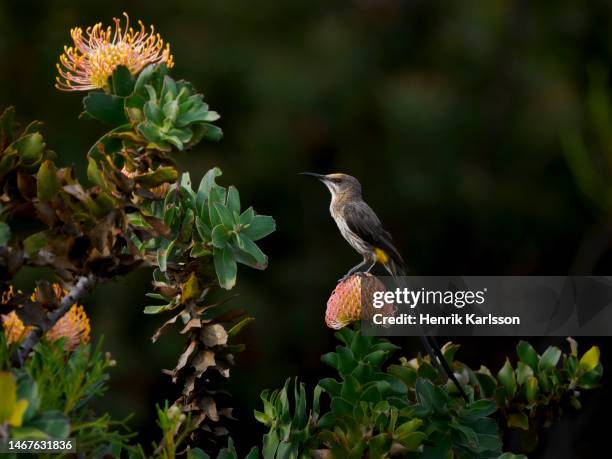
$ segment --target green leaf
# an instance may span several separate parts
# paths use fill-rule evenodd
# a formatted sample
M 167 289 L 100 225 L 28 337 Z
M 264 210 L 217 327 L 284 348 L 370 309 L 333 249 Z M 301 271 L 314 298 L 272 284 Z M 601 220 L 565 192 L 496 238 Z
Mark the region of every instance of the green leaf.
M 279 434 L 277 430 L 271 430 L 270 432 L 264 435 L 263 440 L 262 452 L 264 459 L 275 459 L 277 450 L 280 442 Z
M 513 369 L 508 359 L 506 359 L 505 363 L 501 370 L 498 373 L 497 377 L 499 381 L 503 387 L 507 398 L 510 400 L 514 397 L 517 388 L 514 370 Z
M 7 245 L 11 237 L 11 233 L 9 225 L 4 222 L 0 222 L 0 247 L 3 247 Z
M 70 432 L 70 425 L 69 418 L 60 412 L 53 410 L 51 411 L 47 411 L 43 413 L 35 419 L 29 422 L 28 427 L 32 427 L 46 433 L 53 438 L 67 438 Z
M 273 218 L 269 216 L 259 215 L 255 215 L 249 226 L 241 232 L 254 242 L 270 234 L 275 231 L 276 227 L 275 222 Z
M 392 365 L 388 367 L 387 372 L 403 381 L 406 386 L 410 388 L 415 384 L 417 377 L 417 372 L 414 368 L 400 365 Z
M 456 352 L 458 351 L 461 346 L 457 344 L 450 342 L 448 342 L 443 345 L 441 350 L 445 359 L 446 359 L 448 363 L 452 366 Z
M 517 345 L 517 353 L 521 361 L 529 366 L 532 370 L 536 371 L 538 368 L 538 362 L 539 358 L 537 353 L 531 345 L 531 344 L 525 341 L 521 340 Z
M 116 127 L 125 124 L 128 120 L 124 108 L 124 98 L 102 92 L 90 92 L 83 100 L 84 109 L 85 109 L 84 115 L 102 122 L 112 127 Z
M 542 355 L 539 362 L 538 369 L 541 371 L 545 371 L 549 369 L 555 368 L 561 356 L 561 350 L 554 346 L 549 346 L 546 350 Z
M 222 175 L 222 171 L 217 166 L 207 171 L 200 182 L 196 196 L 196 207 L 199 215 L 201 215 L 204 208 L 205 203 L 209 196 L 211 188 L 215 185 L 216 176 L 217 177 Z
M 48 434 L 38 429 L 30 427 L 21 427 L 17 428 L 11 428 L 11 439 L 18 440 L 46 440 L 50 438 Z M 12 456 L 8 456 L 9 458 Z
M 484 371 L 486 367 L 481 367 L 481 369 L 477 372 L 475 374 L 481 387 L 482 391 L 481 395 L 485 397 L 491 397 L 494 393 L 497 386 L 497 383 L 488 370 Z
M 323 390 L 332 396 L 339 396 L 342 390 L 342 384 L 332 378 L 325 378 L 319 381 L 318 386 Z
M 255 213 L 252 207 L 250 207 L 244 211 L 240 216 L 239 220 L 242 225 L 246 225 L 250 224 L 253 220 L 255 215 Z
M 460 439 L 458 443 L 463 446 L 464 446 L 471 450 L 477 450 L 478 446 L 478 438 L 476 433 L 473 429 L 469 427 L 455 422 L 451 422 L 450 426 L 454 431 L 458 433 Z
M 104 176 L 98 167 L 95 159 L 90 156 L 88 159 L 87 176 L 94 184 L 98 186 L 103 190 L 108 190 L 108 184 Z
M 28 257 L 32 258 L 36 256 L 40 250 L 44 248 L 49 240 L 49 236 L 46 231 L 42 231 L 33 234 L 26 238 L 23 242 L 24 249 Z
M 231 212 L 240 215 L 240 197 L 237 188 L 233 186 L 229 186 L 227 196 L 227 204 L 226 202 L 227 207 Z
M 273 420 L 271 416 L 270 416 L 265 413 L 255 410 L 254 411 L 254 416 L 257 421 L 267 426 L 271 425 Z
M 28 401 L 26 410 L 23 415 L 23 421 L 26 423 L 35 416 L 40 406 L 41 400 L 41 395 L 39 392 L 37 383 L 26 372 L 19 375 L 17 382 L 17 400 L 26 400 Z
M 513 413 L 508 416 L 507 425 L 511 428 L 517 428 L 525 430 L 529 430 L 529 419 L 525 413 Z
M 203 243 L 206 243 L 212 241 L 212 232 L 208 226 L 198 217 L 196 217 L 195 222 L 196 227 L 198 234 L 200 237 Z
M 264 265 L 259 264 L 257 260 L 252 256 L 244 251 L 234 247 L 231 245 L 227 247 L 233 252 L 234 258 L 236 262 L 250 267 L 255 269 L 262 270 L 266 268 L 268 264 Z
M 589 389 L 597 386 L 601 378 L 603 371 L 603 367 L 600 361 L 594 369 L 586 373 L 579 377 L 578 382 L 578 387 L 585 389 Z
M 507 452 L 500 455 L 498 459 L 528 459 L 528 457 L 524 455 L 521 454 L 517 455 L 514 454 L 509 452 Z
M 22 162 L 25 164 L 33 164 L 39 161 L 43 154 L 45 146 L 42 135 L 38 132 L 22 136 L 10 146 L 15 149 L 20 157 Z
M 169 256 L 171 256 L 174 246 L 176 242 L 175 240 L 169 241 L 165 240 L 163 244 L 157 251 L 157 262 L 161 272 L 165 272 L 167 268 L 167 260 Z
M 134 88 L 135 83 L 134 78 L 128 68 L 120 64 L 114 71 L 112 75 L 109 80 L 109 88 L 112 93 L 118 96 L 124 97 L 129 96 L 132 92 Z
M 479 419 L 484 418 L 495 412 L 497 410 L 497 406 L 492 400 L 482 399 L 466 404 L 460 411 L 459 415 L 463 418 L 470 421 L 475 421 Z
M 437 412 L 441 412 L 445 411 L 447 401 L 444 395 L 439 388 L 438 388 L 430 381 L 426 379 L 418 378 L 415 386 L 417 401 L 425 408 Z
M 143 312 L 146 314 L 157 314 L 165 311 L 174 309 L 177 305 L 173 303 L 166 303 L 168 304 L 160 305 L 153 305 L 147 306 L 145 307 Z
M 518 362 L 517 365 L 516 373 L 518 385 L 522 385 L 526 382 L 528 378 L 534 375 L 533 371 L 530 366 L 529 366 L 522 362 Z
M 219 218 L 219 222 L 225 226 L 229 228 L 233 228 L 235 222 L 232 214 L 230 210 L 225 206 L 216 202 L 213 206 L 215 211 L 216 211 Z
M 237 270 L 236 260 L 235 260 L 231 251 L 227 249 L 222 249 L 214 248 L 213 253 L 215 268 L 220 286 L 227 290 L 232 289 L 236 282 Z
M 187 453 L 187 459 L 210 459 L 209 455 L 199 448 L 193 448 L 195 449 L 190 449 Z
M 242 250 L 251 256 L 255 260 L 257 269 L 265 269 L 268 263 L 268 259 L 266 255 L 262 252 L 256 244 L 249 239 L 245 238 L 240 238 L 239 240 L 242 244 Z
M 580 358 L 579 365 L 579 370 L 583 372 L 588 372 L 594 369 L 599 364 L 600 356 L 600 351 L 597 346 L 593 346 Z
M 163 140 L 163 135 L 161 127 L 147 120 L 136 127 L 138 131 L 147 141 L 156 146 L 163 151 L 169 151 L 170 147 Z
M 242 329 L 247 325 L 255 320 L 255 318 L 251 317 L 245 317 L 239 322 L 233 326 L 232 327 L 227 333 L 230 338 L 239 334 Z
M 248 454 L 246 455 L 244 459 L 259 459 L 259 449 L 256 447 L 252 447 Z
M 420 419 L 413 419 L 406 422 L 397 427 L 395 431 L 395 435 L 397 439 L 401 442 L 402 437 L 404 437 L 409 434 L 417 430 L 424 422 Z
M 147 188 L 152 188 L 168 182 L 172 182 L 177 179 L 178 175 L 178 171 L 173 167 L 169 166 L 159 167 L 155 171 L 149 172 L 140 176 L 136 177 L 136 181 L 144 187 Z
M 339 359 L 338 354 L 334 352 L 330 352 L 322 355 L 321 358 L 322 363 L 323 363 L 337 370 L 339 369 Z
M 225 248 L 231 236 L 232 232 L 227 227 L 222 224 L 219 224 L 213 229 L 212 234 L 212 242 L 214 247 L 221 249 Z
M 216 126 L 209 123 L 201 123 L 204 129 L 203 133 L 203 137 L 211 141 L 217 142 L 223 137 L 223 133 L 222 129 Z
M 37 174 L 37 195 L 39 200 L 43 201 L 49 201 L 58 193 L 61 187 L 57 174 L 57 170 L 55 165 L 51 160 L 46 160 L 41 165 Z
M 538 380 L 535 376 L 531 376 L 527 378 L 525 386 L 525 396 L 529 404 L 535 403 L 539 391 L 539 387 Z

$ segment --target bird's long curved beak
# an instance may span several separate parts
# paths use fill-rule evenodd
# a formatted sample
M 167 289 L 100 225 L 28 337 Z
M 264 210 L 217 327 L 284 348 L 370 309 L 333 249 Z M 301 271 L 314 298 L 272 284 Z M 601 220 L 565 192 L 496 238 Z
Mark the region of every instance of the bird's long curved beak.
M 325 180 L 326 178 L 326 176 L 321 174 L 312 173 L 308 172 L 300 172 L 299 175 L 303 175 L 310 176 L 314 177 L 320 180 Z

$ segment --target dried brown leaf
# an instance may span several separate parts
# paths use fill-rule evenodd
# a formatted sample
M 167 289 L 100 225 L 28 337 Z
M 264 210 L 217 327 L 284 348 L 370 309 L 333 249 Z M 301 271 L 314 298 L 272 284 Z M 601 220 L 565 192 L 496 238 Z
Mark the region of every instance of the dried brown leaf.
M 195 328 L 201 328 L 201 320 L 198 318 L 191 318 L 184 327 L 179 333 L 184 334 Z
M 220 324 L 212 324 L 204 327 L 200 333 L 200 338 L 206 345 L 210 347 L 227 344 L 228 338 L 228 334 L 224 327 Z
M 161 326 L 158 329 L 152 337 L 152 342 L 154 343 L 160 338 L 162 334 L 166 333 L 176 321 L 181 314 L 179 313 L 174 316 L 168 320 Z
M 200 399 L 199 403 L 205 415 L 210 419 L 215 422 L 219 422 L 219 416 L 218 414 L 215 400 L 211 397 L 205 396 Z
M 216 365 L 215 356 L 214 352 L 207 350 L 203 350 L 193 359 L 192 364 L 196 371 L 195 375 L 199 378 L 208 368 Z
M 194 340 L 195 341 L 191 341 L 189 345 L 179 358 L 178 362 L 175 368 L 174 367 L 174 372 L 175 374 L 186 365 L 188 360 L 191 355 L 195 350 L 197 346 L 197 342 Z
M 233 408 L 229 407 L 225 407 L 227 408 L 220 409 L 219 412 L 220 416 L 223 416 L 231 420 L 237 420 L 233 415 Z
M 226 378 L 229 378 L 230 374 L 230 372 L 229 368 L 223 367 L 218 365 L 214 367 L 220 374 L 222 376 Z
M 195 374 L 191 374 L 185 379 L 185 383 L 182 391 L 183 395 L 187 397 L 193 392 L 195 385 Z

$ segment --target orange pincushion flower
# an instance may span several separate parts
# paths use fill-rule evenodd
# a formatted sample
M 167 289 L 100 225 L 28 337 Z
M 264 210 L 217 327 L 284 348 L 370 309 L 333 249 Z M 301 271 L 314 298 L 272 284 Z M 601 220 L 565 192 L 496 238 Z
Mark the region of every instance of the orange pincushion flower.
M 84 310 L 83 306 L 74 304 L 68 312 L 62 316 L 51 329 L 46 332 L 45 337 L 51 341 L 55 341 L 61 338 L 65 338 L 65 349 L 68 351 L 74 350 L 81 343 L 88 343 L 90 340 L 90 321 Z M 9 344 L 21 342 L 31 330 L 32 326 L 27 326 L 20 320 L 15 311 L 5 315 L 0 315 L 5 335 Z M 59 284 L 53 284 L 53 292 L 60 300 L 66 293 Z M 32 295 L 32 301 L 36 301 L 36 290 Z M 7 294 L 12 295 L 12 288 Z
M 152 25 L 148 34 L 143 23 L 138 21 L 140 28 L 135 30 L 129 26 L 129 16 L 123 12 L 126 22 L 124 30 L 118 17 L 113 19 L 115 25 L 114 30 L 110 26 L 106 28 L 100 23 L 86 29 L 85 36 L 81 27 L 71 28 L 71 36 L 74 43 L 73 47 L 64 47 L 64 52 L 60 57 L 60 61 L 57 65 L 59 75 L 56 79 L 56 87 L 61 90 L 68 91 L 77 91 L 108 88 L 108 79 L 119 65 L 127 67 L 132 75 L 139 73 L 146 65 L 154 63 L 164 63 L 171 69 L 174 64 L 169 44 L 165 44 L 160 35 L 156 33 Z
M 15 311 L 12 311 L 8 314 L 4 315 L 0 315 L 0 320 L 1 318 L 3 328 L 8 344 L 17 343 L 21 342 L 27 335 L 30 331 L 32 327 L 30 326 L 25 326 L 23 322 L 20 320 Z
M 82 343 L 88 343 L 90 340 L 90 321 L 84 310 L 83 306 L 74 304 L 71 308 L 46 334 L 46 338 L 51 341 L 55 341 L 61 338 L 65 338 L 65 349 L 69 351 L 77 348 Z
M 385 291 L 386 289 L 383 283 L 374 276 L 368 273 L 362 273 L 353 275 L 337 284 L 328 301 L 325 317 L 326 325 L 333 329 L 339 329 L 362 318 L 362 305 L 365 309 L 364 317 L 371 317 L 373 313 L 374 309 L 372 305 L 373 293 L 377 291 Z M 394 314 L 395 309 L 393 305 L 387 305 L 379 311 L 386 316 Z M 365 299 L 365 305 L 362 304 Z
M 8 344 L 19 342 L 28 334 L 32 327 L 26 327 L 22 321 L 20 320 L 15 311 L 11 311 L 9 314 L 0 315 L 0 321 L 2 324 L 5 336 L 7 340 Z M 0 303 L 5 304 L 9 302 L 14 296 L 14 291 L 11 285 L 9 289 L 4 291 L 0 297 Z

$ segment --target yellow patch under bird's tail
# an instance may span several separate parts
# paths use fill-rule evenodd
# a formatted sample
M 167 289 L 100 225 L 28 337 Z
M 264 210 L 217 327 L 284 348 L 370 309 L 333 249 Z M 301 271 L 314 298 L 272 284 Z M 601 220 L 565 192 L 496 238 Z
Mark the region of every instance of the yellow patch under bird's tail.
M 376 260 L 379 263 L 385 265 L 388 263 L 389 259 L 389 255 L 383 250 L 379 248 L 375 247 L 374 249 Z

